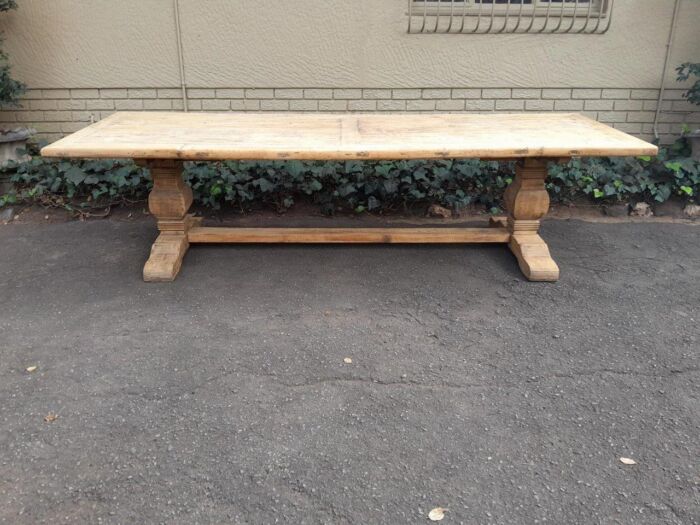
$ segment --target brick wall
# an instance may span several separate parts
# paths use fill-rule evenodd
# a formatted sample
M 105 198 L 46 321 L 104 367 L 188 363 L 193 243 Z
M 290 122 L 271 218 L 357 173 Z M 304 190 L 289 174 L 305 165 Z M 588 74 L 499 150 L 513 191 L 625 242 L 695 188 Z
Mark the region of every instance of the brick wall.
M 189 88 L 188 93 L 189 109 L 195 111 L 312 111 L 339 112 L 351 111 L 424 112 L 541 112 L 548 111 L 579 112 L 627 132 L 648 140 L 653 138 L 652 126 L 657 105 L 658 89 L 610 89 L 512 88 L 340 89 L 310 88 L 283 89 L 261 88 L 229 88 L 225 89 Z M 21 109 L 0 112 L 0 126 L 7 128 L 23 126 L 36 128 L 41 138 L 55 140 L 119 110 L 183 110 L 182 90 L 175 88 L 110 89 L 54 89 L 30 90 L 24 98 Z M 694 129 L 700 127 L 700 108 L 690 104 L 682 98 L 683 90 L 666 90 L 658 128 L 663 143 L 671 142 L 680 135 L 684 123 Z

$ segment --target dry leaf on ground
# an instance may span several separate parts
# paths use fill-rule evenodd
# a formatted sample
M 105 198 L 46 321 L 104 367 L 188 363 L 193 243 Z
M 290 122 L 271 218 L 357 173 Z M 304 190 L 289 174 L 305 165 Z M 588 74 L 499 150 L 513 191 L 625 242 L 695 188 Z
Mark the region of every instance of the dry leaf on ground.
M 630 458 L 622 457 L 620 458 L 620 462 L 621 462 L 626 465 L 636 465 L 637 463 L 636 461 Z
M 345 359 L 343 360 L 345 364 L 351 364 L 353 362 L 352 359 L 353 358 L 345 357 L 347 358 L 343 358 Z
M 44 417 L 44 421 L 47 422 L 53 422 L 59 417 L 57 414 L 49 413 Z
M 34 365 L 26 368 L 26 372 L 31 373 L 37 370 L 38 367 Z
M 449 509 L 438 507 L 433 509 L 429 512 L 428 517 L 431 521 L 441 521 L 445 516 L 445 514 L 448 510 Z

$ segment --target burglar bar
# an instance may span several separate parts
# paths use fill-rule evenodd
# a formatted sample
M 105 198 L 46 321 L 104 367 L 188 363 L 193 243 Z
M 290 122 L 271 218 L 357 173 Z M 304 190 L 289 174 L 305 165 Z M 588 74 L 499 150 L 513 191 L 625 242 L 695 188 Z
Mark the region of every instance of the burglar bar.
M 509 33 L 522 34 L 526 33 L 549 34 L 604 34 L 609 30 L 612 20 L 614 0 L 408 0 L 408 33 L 417 34 L 498 34 Z

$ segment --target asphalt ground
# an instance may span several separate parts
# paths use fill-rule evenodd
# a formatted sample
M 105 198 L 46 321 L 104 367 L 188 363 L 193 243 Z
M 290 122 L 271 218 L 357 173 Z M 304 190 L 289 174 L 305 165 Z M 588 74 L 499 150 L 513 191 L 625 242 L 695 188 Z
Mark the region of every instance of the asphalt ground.
M 700 227 L 680 224 L 602 224 L 558 220 L 544 222 L 543 234 L 563 274 L 558 283 L 529 283 L 521 276 L 514 258 L 504 246 L 200 246 L 191 248 L 178 280 L 168 284 L 145 284 L 141 279 L 142 266 L 155 235 L 151 222 L 106 220 L 57 224 L 12 224 L 0 227 L 0 524 L 85 523 L 386 524 L 425 523 L 432 507 L 447 507 L 444 524 L 696 524 L 700 519 Z

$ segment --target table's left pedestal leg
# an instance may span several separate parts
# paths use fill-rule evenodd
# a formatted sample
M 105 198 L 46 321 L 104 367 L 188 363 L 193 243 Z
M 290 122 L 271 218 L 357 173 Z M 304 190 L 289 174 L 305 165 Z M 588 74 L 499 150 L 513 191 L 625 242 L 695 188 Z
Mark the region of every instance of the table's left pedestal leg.
M 152 246 L 150 256 L 144 267 L 143 274 L 144 280 L 148 282 L 158 282 L 173 281 L 179 272 L 183 258 L 189 247 L 188 231 L 198 220 L 187 214 L 193 200 L 191 188 L 182 180 L 182 163 L 178 161 L 153 161 L 148 163 L 153 179 L 153 188 L 149 196 L 149 210 L 156 219 L 160 235 Z
M 559 268 L 552 258 L 546 243 L 539 235 L 540 220 L 548 212 L 550 201 L 545 185 L 545 180 L 547 173 L 547 159 L 531 159 L 524 159 L 517 165 L 515 179 L 507 189 L 504 198 L 509 215 L 507 221 L 512 234 L 509 244 L 511 250 L 516 257 L 523 274 L 531 281 L 557 281 L 559 277 Z

